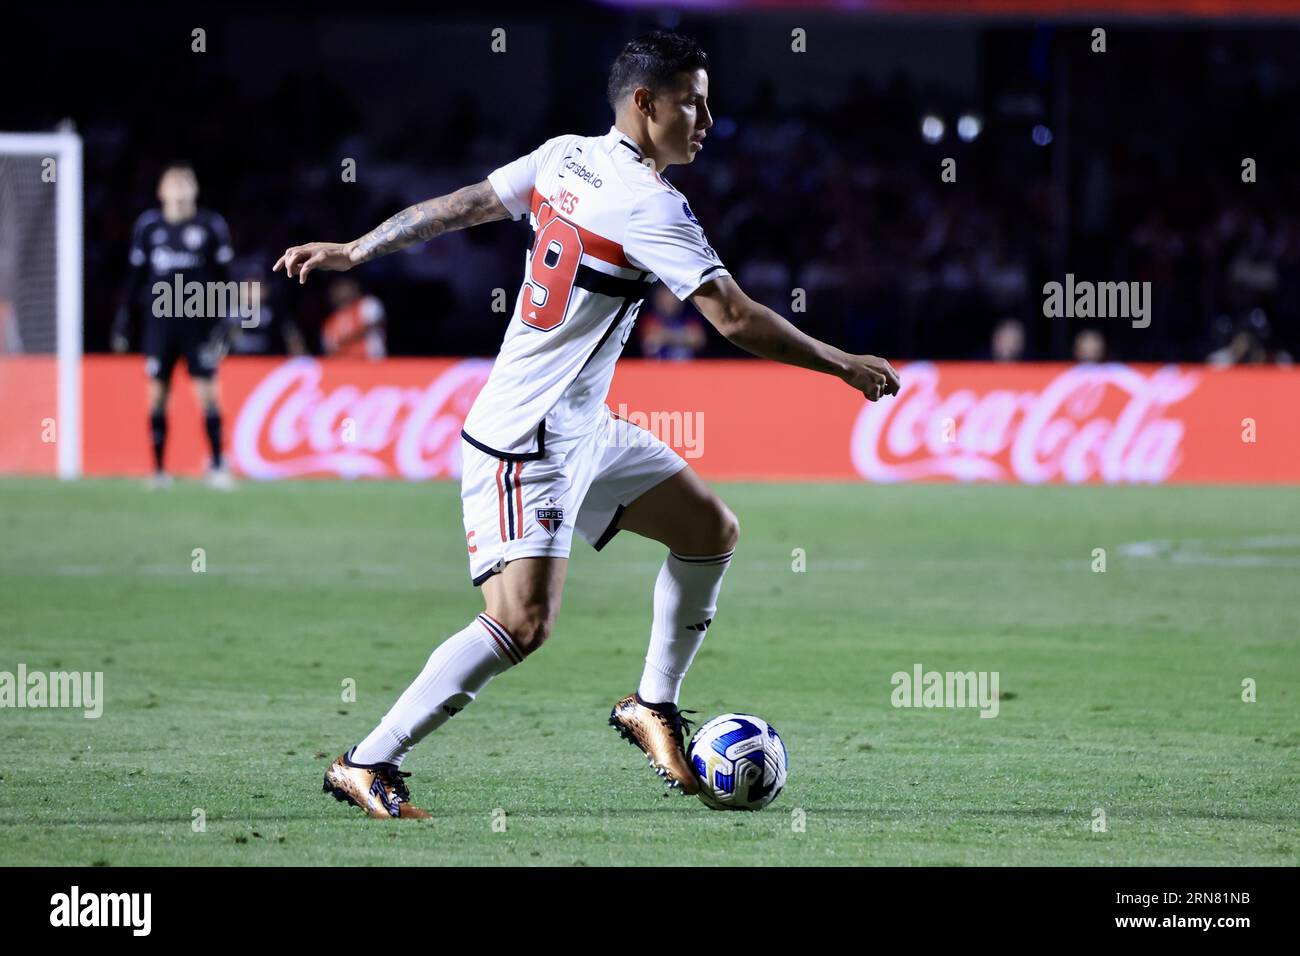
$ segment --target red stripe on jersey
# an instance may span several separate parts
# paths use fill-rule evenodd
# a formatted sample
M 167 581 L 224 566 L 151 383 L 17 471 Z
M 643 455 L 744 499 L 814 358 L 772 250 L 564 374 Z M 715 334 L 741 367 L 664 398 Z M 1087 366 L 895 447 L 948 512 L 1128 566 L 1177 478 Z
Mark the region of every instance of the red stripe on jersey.
M 516 463 L 514 476 L 515 480 L 515 485 L 516 505 L 515 509 L 516 517 L 516 537 L 520 539 L 524 538 L 524 512 L 522 506 L 521 475 L 522 461 Z
M 506 460 L 502 459 L 499 463 L 496 479 L 499 499 L 499 511 L 500 533 L 502 542 L 506 542 L 505 498 L 501 478 Z
M 628 268 L 634 268 L 626 256 L 622 245 L 614 241 L 587 230 L 566 217 L 560 215 L 534 186 L 532 194 L 532 213 L 538 220 L 537 231 L 541 230 L 551 218 L 558 217 L 571 224 L 578 232 L 582 241 L 584 253 L 613 265 Z M 544 222 L 542 211 L 543 202 L 547 204 Z

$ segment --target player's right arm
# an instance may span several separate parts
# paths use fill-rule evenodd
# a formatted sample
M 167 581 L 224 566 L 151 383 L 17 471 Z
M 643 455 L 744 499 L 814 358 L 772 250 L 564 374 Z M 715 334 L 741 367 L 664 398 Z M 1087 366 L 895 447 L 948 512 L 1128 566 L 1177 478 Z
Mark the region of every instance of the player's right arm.
M 488 181 L 485 180 L 447 195 L 433 198 L 406 208 L 361 237 L 347 243 L 316 242 L 288 248 L 275 264 L 273 272 L 283 267 L 288 277 L 298 276 L 301 284 L 313 270 L 342 271 L 418 243 L 427 241 L 445 233 L 511 217 L 510 213 Z
M 133 226 L 128 258 L 128 274 L 119 305 L 115 313 L 110 335 L 111 348 L 115 352 L 125 352 L 129 346 L 129 336 L 132 310 L 136 307 L 140 294 L 146 283 L 148 272 L 148 255 L 146 247 L 146 229 L 157 218 L 153 211 L 141 215 Z
M 758 356 L 837 376 L 873 402 L 888 394 L 897 394 L 900 384 L 898 373 L 887 360 L 873 355 L 852 355 L 807 335 L 777 313 L 748 297 L 729 274 L 704 282 L 690 297 L 693 304 L 720 333 L 735 345 Z
M 745 294 L 708 244 L 703 229 L 680 194 L 674 190 L 652 190 L 633 206 L 624 235 L 624 246 L 638 264 L 653 272 L 679 300 L 690 299 L 703 316 L 732 343 L 758 356 L 837 376 L 874 402 L 886 394 L 898 394 L 899 376 L 887 360 L 869 355 L 851 355 L 803 333 L 790 322 Z

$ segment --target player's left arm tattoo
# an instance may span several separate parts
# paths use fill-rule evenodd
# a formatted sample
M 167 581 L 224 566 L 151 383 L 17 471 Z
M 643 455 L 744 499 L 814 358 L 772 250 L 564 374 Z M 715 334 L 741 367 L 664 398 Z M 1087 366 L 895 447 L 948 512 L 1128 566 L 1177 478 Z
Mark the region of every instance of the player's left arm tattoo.
M 492 221 L 509 218 L 510 214 L 488 181 L 485 180 L 447 195 L 430 199 L 406 208 L 354 242 L 351 257 L 354 264 L 359 264 L 415 244 L 432 239 L 445 233 Z

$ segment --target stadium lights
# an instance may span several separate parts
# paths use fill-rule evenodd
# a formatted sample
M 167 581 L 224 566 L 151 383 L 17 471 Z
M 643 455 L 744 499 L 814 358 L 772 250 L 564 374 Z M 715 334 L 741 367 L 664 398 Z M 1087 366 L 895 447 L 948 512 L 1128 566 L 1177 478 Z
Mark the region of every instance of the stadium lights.
M 921 126 L 921 134 L 926 143 L 933 144 L 940 142 L 944 136 L 945 124 L 941 118 L 933 114 L 927 114 L 922 117 Z
M 1053 141 L 1053 135 L 1050 129 L 1044 125 L 1038 124 L 1033 127 L 1031 135 L 1034 143 L 1039 146 L 1047 146 Z
M 978 137 L 982 130 L 982 120 L 974 114 L 966 113 L 959 118 L 956 126 L 958 137 L 964 142 L 972 142 Z

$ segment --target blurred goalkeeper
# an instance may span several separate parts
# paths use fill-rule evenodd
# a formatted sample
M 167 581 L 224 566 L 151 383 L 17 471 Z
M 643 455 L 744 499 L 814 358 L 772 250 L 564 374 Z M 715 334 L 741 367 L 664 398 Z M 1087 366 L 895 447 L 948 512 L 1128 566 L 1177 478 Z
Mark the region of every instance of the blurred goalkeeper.
M 148 381 L 149 424 L 154 458 L 154 473 L 149 486 L 154 489 L 167 488 L 171 482 L 164 465 L 167 428 L 166 412 L 172 369 L 183 355 L 202 413 L 211 451 L 208 485 L 224 491 L 234 486 L 222 456 L 222 425 L 216 377 L 218 363 L 229 349 L 230 337 L 237 327 L 238 316 L 186 315 L 184 309 L 155 309 L 154 284 L 163 282 L 169 291 L 178 283 L 226 283 L 233 253 L 227 224 L 218 213 L 197 208 L 198 180 L 191 165 L 176 162 L 162 172 L 157 193 L 161 208 L 144 212 L 135 223 L 129 254 L 130 271 L 123 300 L 114 321 L 111 344 L 115 352 L 127 351 L 131 312 L 138 309 L 143 316 L 143 343 Z

